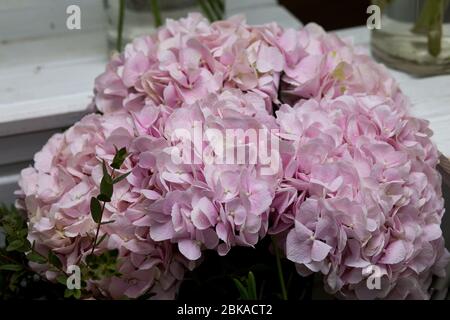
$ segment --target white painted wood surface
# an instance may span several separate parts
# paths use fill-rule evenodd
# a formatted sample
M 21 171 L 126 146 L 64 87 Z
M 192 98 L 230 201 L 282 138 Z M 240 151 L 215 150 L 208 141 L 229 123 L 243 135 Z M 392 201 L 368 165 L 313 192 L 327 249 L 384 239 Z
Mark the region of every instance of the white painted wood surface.
M 96 30 L 105 26 L 105 21 L 102 0 L 0 0 L 0 41 L 15 41 L 23 39 L 28 39 L 45 36 L 62 35 L 69 35 L 75 33 L 81 33 L 88 30 Z M 78 5 L 81 9 L 82 31 L 74 31 L 66 29 L 66 8 L 70 5 Z
M 28 29 L 19 30 L 19 41 L 2 41 L 2 36 L 11 34 L 0 28 L 0 148 L 3 152 L 0 156 L 0 202 L 11 202 L 14 198 L 12 192 L 15 188 L 19 170 L 31 162 L 33 154 L 43 145 L 52 133 L 70 125 L 82 116 L 91 99 L 94 79 L 104 68 L 107 61 L 106 37 L 103 23 L 92 24 L 81 31 L 72 32 L 67 31 L 60 35 L 41 38 L 35 38 L 39 34 L 38 29 L 34 37 L 28 38 L 24 36 L 28 32 L 35 32 Z M 429 120 L 435 133 L 434 139 L 442 153 L 450 155 L 450 76 L 417 79 L 400 72 L 393 71 L 403 90 L 412 100 L 414 114 Z M 285 9 L 275 4 L 273 0 L 232 0 L 228 5 L 228 14 L 245 13 L 250 24 L 254 24 L 275 21 L 287 27 L 297 27 L 300 23 Z M 338 31 L 341 36 L 354 38 L 354 43 L 368 47 L 369 43 L 369 31 L 362 27 Z M 98 14 L 101 1 L 79 0 L 80 5 L 93 5 L 92 10 Z M 4 21 L 6 10 L 0 10 L 0 27 L 6 25 Z M 7 0 L 10 4 L 14 1 L 21 5 L 27 5 L 28 0 Z M 39 0 L 43 3 L 57 3 L 61 0 Z M 45 13 L 38 11 L 38 16 Z M 92 21 L 92 15 L 87 21 Z

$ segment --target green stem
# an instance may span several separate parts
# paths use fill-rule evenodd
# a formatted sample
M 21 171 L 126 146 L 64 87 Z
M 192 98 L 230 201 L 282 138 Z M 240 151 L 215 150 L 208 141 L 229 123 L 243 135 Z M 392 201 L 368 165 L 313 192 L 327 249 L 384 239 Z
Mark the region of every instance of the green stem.
M 157 28 L 161 26 L 162 24 L 162 20 L 161 13 L 159 5 L 158 0 L 152 0 L 150 1 L 151 5 L 151 9 L 153 14 L 155 27 Z
M 443 18 L 445 11 L 449 4 L 449 0 L 427 0 L 424 5 L 422 9 L 419 17 L 416 22 L 414 28 L 413 26 L 412 32 L 420 34 L 426 34 L 428 38 L 428 50 L 430 54 L 436 57 L 440 54 L 441 50 L 442 35 L 443 23 Z
M 94 239 L 92 243 L 91 255 L 93 254 L 97 245 L 97 242 L 101 225 L 102 225 L 102 221 L 103 213 L 105 208 L 106 202 L 104 201 L 102 205 L 100 221 L 97 225 L 96 233 Z M 114 179 L 115 169 L 113 169 L 111 173 L 111 177 L 112 181 Z
M 221 20 L 223 15 L 220 8 L 218 1 L 219 0 L 208 0 L 208 2 L 212 11 L 214 14 L 216 19 L 214 20 Z
M 441 50 L 442 42 L 442 15 L 441 16 L 437 16 L 430 26 L 430 29 L 428 33 L 428 50 L 429 52 L 432 56 L 436 57 L 440 54 Z M 443 13 L 441 11 L 440 14 L 442 14 Z
M 119 53 L 120 52 L 122 48 L 123 30 L 124 23 L 125 7 L 125 0 L 119 0 L 119 14 L 118 18 L 117 35 L 116 49 Z
M 198 0 L 198 2 L 203 12 L 207 17 L 210 22 L 213 22 L 215 19 L 213 14 L 206 1 L 204 0 Z
M 272 237 L 272 243 L 274 250 L 276 258 L 277 269 L 281 290 L 283 300 L 288 300 L 288 296 L 285 284 L 281 261 L 279 249 L 276 241 L 274 237 Z
M 217 0 L 218 5 L 222 13 L 226 12 L 225 11 L 225 5 L 224 0 Z
M 92 243 L 91 255 L 93 254 L 96 247 L 96 245 L 100 229 L 101 223 L 101 219 L 99 224 L 98 222 L 96 232 L 94 239 Z M 105 208 L 105 206 L 106 202 L 103 202 L 102 207 L 101 214 L 102 216 Z

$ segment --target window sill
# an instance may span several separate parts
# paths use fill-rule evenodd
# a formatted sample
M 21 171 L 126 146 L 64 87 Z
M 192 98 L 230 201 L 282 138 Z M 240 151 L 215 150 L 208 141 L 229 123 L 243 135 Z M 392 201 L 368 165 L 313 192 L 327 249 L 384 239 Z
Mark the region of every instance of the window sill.
M 79 33 L 71 36 L 71 42 L 65 36 L 56 36 L 42 39 L 30 40 L 25 40 L 0 44 L 0 50 L 2 57 L 0 61 L 0 113 L 0 137 L 58 128 L 70 125 L 82 115 L 92 97 L 93 82 L 96 76 L 104 70 L 107 59 L 107 53 L 105 32 L 103 30 Z

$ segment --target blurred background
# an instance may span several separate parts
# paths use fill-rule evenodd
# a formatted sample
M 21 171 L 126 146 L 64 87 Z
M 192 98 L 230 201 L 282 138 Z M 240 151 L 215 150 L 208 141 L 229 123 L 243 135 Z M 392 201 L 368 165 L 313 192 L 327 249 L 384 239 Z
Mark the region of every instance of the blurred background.
M 323 0 L 279 0 L 279 3 L 287 9 L 301 21 L 305 24 L 309 22 L 315 22 L 323 26 L 327 30 L 333 30 L 362 25 L 366 24 L 367 16 L 366 10 L 370 4 L 370 0 L 341 0 L 337 1 Z

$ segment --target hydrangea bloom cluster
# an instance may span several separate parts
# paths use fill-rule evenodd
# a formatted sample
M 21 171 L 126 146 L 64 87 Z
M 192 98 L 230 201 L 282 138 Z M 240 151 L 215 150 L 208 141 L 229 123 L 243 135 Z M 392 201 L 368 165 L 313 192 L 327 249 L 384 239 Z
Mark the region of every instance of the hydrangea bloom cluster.
M 277 99 L 279 80 L 284 64 L 284 59 L 276 41 L 283 31 L 276 23 L 259 27 L 249 27 L 242 17 L 233 17 L 228 20 L 216 22 L 210 25 L 201 15 L 191 14 L 188 18 L 177 21 L 167 20 L 166 25 L 155 34 L 137 39 L 130 45 L 126 47 L 123 54 L 114 58 L 108 66 L 106 72 L 97 79 L 95 88 L 96 92 L 95 104 L 100 111 L 107 112 L 123 108 L 130 109 L 138 108 L 151 101 L 158 105 L 162 104 L 170 108 L 176 108 L 185 103 L 191 104 L 203 98 L 210 93 L 215 93 L 231 88 L 255 92 L 264 97 L 268 106 Z
M 89 254 L 96 227 L 90 213 L 90 198 L 99 194 L 99 187 L 102 176 L 102 160 L 113 160 L 116 146 L 128 145 L 132 152 L 138 152 L 140 145 L 146 142 L 136 136 L 131 117 L 125 113 L 117 113 L 112 115 L 88 115 L 64 133 L 54 135 L 35 157 L 34 167 L 23 170 L 20 185 L 24 204 L 29 214 L 29 241 L 35 243 L 35 249 L 45 255 L 50 250 L 57 254 L 66 269 L 69 265 L 76 265 Z M 103 220 L 116 222 L 102 226 L 101 231 L 109 236 L 98 246 L 97 251 L 119 249 L 119 264 L 118 271 L 124 276 L 106 279 L 99 283 L 90 283 L 92 290 L 97 290 L 111 298 L 135 298 L 148 292 L 155 294 L 155 298 L 173 298 L 186 268 L 192 265 L 178 253 L 169 242 L 156 242 L 151 239 L 143 208 L 146 204 L 142 199 L 142 192 L 126 181 L 121 181 L 115 189 L 111 202 L 106 204 Z M 124 164 L 120 171 L 128 172 L 138 164 L 132 155 Z M 35 264 L 38 270 L 44 268 L 46 277 L 53 280 L 57 273 L 45 269 L 46 266 Z
M 274 206 L 279 214 L 273 225 L 275 233 L 287 229 L 286 246 L 287 258 L 295 262 L 301 275 L 319 271 L 325 275 L 325 285 L 329 292 L 338 293 L 347 298 L 371 299 L 375 298 L 416 299 L 427 298 L 432 274 L 442 275 L 442 268 L 448 261 L 448 254 L 444 249 L 440 224 L 443 213 L 443 201 L 440 189 L 441 179 L 435 168 L 438 159 L 436 150 L 430 142 L 426 122 L 404 115 L 405 108 L 399 106 L 394 110 L 391 99 L 374 96 L 345 96 L 334 99 L 310 100 L 296 104 L 293 108 L 284 104 L 277 113 L 282 136 L 292 142 L 282 182 Z M 375 272 L 382 279 L 381 290 L 372 290 L 367 286 L 366 279 Z
M 439 175 L 436 170 L 438 156 L 426 122 L 412 117 L 408 111 L 408 102 L 391 76 L 360 49 L 312 24 L 298 30 L 285 30 L 274 23 L 262 26 L 248 26 L 242 18 L 236 17 L 210 24 L 201 16 L 193 14 L 178 21 L 170 20 L 154 34 L 139 38 L 125 48 L 123 54 L 114 56 L 104 73 L 96 79 L 94 105 L 103 114 L 89 115 L 64 133 L 55 135 L 35 157 L 35 166 L 23 170 L 20 183 L 22 204 L 29 214 L 29 237 L 42 252 L 53 250 L 67 266 L 83 259 L 89 252 L 96 226 L 89 213 L 89 199 L 99 193 L 103 159 L 108 163 L 113 159 L 115 147 L 125 147 L 130 153 L 119 172 L 131 172 L 115 189 L 112 201 L 106 205 L 105 218 L 115 222 L 101 227 L 101 235 L 106 234 L 106 239 L 97 250 L 118 249 L 121 276 L 90 283 L 92 288 L 111 298 L 136 297 L 148 292 L 155 293 L 155 298 L 173 298 L 186 270 L 194 267 L 207 248 L 225 256 L 233 246 L 254 246 L 269 233 L 279 238 L 288 259 L 295 263 L 300 274 L 323 273 L 326 290 L 346 298 L 429 298 L 428 290 L 432 276 L 443 276 L 449 257 L 444 245 L 440 227 L 443 209 Z M 366 280 L 375 270 L 381 276 L 381 290 L 369 290 Z M 226 162 L 225 157 L 243 150 L 247 157 L 245 162 Z M 266 143 L 254 143 L 245 132 L 257 132 Z M 229 130 L 245 133 L 232 141 L 224 139 Z M 271 154 L 271 171 L 261 154 Z M 56 275 L 41 266 L 50 280 Z

